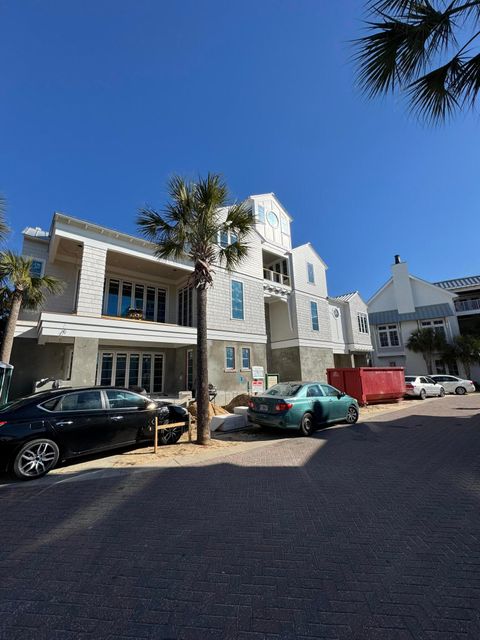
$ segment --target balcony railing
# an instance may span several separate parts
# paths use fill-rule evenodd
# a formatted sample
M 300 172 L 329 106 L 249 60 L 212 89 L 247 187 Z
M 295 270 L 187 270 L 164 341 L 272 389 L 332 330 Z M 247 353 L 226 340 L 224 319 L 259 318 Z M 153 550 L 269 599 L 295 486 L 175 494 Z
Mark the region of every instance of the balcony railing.
M 480 299 L 473 299 L 469 300 L 456 300 L 454 304 L 457 311 L 460 312 L 476 311 L 480 311 Z
M 264 279 L 269 281 L 275 283 L 283 285 L 290 287 L 291 285 L 291 281 L 290 276 L 282 274 L 272 270 L 264 268 L 263 271 Z

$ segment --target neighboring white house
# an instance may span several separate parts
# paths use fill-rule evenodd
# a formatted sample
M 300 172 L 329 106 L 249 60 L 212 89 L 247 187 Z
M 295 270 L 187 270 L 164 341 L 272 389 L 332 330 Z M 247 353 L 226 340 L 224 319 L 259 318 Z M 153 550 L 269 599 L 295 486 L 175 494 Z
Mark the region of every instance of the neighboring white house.
M 449 342 L 460 332 L 455 305 L 456 295 L 447 288 L 432 284 L 409 274 L 407 262 L 401 262 L 399 256 L 395 256 L 395 262 L 391 268 L 392 276 L 372 297 L 368 302 L 368 311 L 372 334 L 372 340 L 374 348 L 374 366 L 404 366 L 407 374 L 448 373 L 455 375 L 459 373 L 459 363 L 446 364 L 442 359 L 441 354 L 437 354 L 435 361 L 435 371 L 428 372 L 422 355 L 414 353 L 405 346 L 414 329 L 430 327 L 443 334 Z
M 192 264 L 154 258 L 154 245 L 144 240 L 60 213 L 55 213 L 49 233 L 35 227 L 24 230 L 23 254 L 34 259 L 33 270 L 54 275 L 64 281 L 66 286 L 62 295 L 49 297 L 44 309 L 37 313 L 22 312 L 17 327 L 12 356 L 15 368 L 12 395 L 30 392 L 39 378 L 50 377 L 68 380 L 71 385 L 111 384 L 143 387 L 155 395 L 173 395 L 195 387 L 195 345 L 196 341 L 195 292 L 189 284 Z M 291 249 L 291 217 L 273 193 L 250 196 L 249 201 L 256 218 L 256 226 L 249 239 L 250 251 L 244 263 L 231 274 L 220 266 L 215 268 L 214 283 L 208 295 L 209 381 L 218 388 L 220 402 L 251 387 L 253 366 L 279 375 L 281 379 L 325 379 L 327 367 L 365 365 L 372 349 L 366 306 L 357 292 L 337 298 L 328 298 L 325 264 L 310 243 Z M 226 234 L 218 239 L 219 245 L 226 246 L 232 239 Z

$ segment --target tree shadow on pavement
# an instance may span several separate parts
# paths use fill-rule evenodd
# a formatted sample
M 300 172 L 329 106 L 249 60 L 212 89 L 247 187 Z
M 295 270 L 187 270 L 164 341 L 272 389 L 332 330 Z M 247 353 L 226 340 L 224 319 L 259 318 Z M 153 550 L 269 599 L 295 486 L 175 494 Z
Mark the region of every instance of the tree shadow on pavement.
M 183 640 L 265 640 L 327 638 L 359 640 L 480 638 L 480 440 L 480 416 L 457 416 L 445 405 L 444 415 L 377 416 L 374 421 L 349 427 L 319 430 L 312 439 L 292 438 L 224 458 L 183 467 L 132 471 L 81 481 L 81 477 L 52 485 L 22 484 L 1 493 L 2 506 L 0 563 L 2 616 L 0 624 L 0 638 L 152 638 Z

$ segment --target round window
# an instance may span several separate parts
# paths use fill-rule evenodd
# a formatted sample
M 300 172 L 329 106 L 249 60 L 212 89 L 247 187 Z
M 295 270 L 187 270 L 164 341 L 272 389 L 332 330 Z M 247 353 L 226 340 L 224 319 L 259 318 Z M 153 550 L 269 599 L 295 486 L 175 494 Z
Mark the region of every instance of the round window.
M 267 218 L 268 222 L 273 228 L 277 228 L 279 225 L 279 219 L 277 215 L 273 211 L 269 211 L 267 215 Z
M 335 308 L 333 312 L 334 317 L 338 318 L 340 314 L 339 310 L 337 309 L 339 308 Z

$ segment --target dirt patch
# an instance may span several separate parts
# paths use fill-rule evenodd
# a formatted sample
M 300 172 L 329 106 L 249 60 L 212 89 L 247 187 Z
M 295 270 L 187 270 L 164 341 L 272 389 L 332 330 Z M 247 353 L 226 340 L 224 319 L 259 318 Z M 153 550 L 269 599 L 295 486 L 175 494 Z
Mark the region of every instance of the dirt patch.
M 220 406 L 213 403 L 209 403 L 208 411 L 209 413 L 209 419 L 215 416 L 220 415 L 227 415 L 230 413 Z M 197 415 L 197 406 L 196 402 L 193 402 L 189 405 L 188 410 L 194 419 Z
M 188 442 L 188 433 L 183 434 L 179 441 L 175 444 L 159 446 L 157 455 L 153 452 L 153 446 L 145 447 L 126 452 L 120 455 L 113 465 L 114 467 L 137 466 L 153 466 L 161 460 L 180 458 L 200 458 L 207 452 L 225 449 L 225 454 L 233 453 L 236 446 L 241 443 L 212 438 L 208 445 L 202 446 L 195 443 L 197 435 L 194 423 L 192 426 L 192 442 Z
M 234 408 L 241 406 L 247 406 L 250 399 L 250 395 L 246 394 L 240 394 L 232 399 L 228 404 L 223 407 L 228 413 L 234 413 Z

